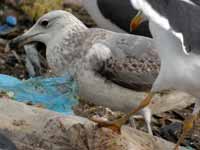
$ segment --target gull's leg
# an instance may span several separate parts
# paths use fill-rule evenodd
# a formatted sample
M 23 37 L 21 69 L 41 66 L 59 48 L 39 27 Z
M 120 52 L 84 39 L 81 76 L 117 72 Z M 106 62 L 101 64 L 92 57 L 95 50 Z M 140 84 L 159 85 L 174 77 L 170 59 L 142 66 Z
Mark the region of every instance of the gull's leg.
M 135 128 L 136 128 L 135 118 L 136 117 L 132 116 L 128 119 L 130 120 L 128 121 L 130 125 L 130 127 Z
M 146 125 L 147 125 L 148 132 L 150 135 L 154 135 L 153 134 L 151 126 L 151 118 L 152 116 L 150 108 L 146 107 L 141 111 L 143 111 L 143 115 L 145 120 Z
M 192 115 L 185 119 L 184 123 L 183 124 L 183 130 L 181 135 L 180 138 L 179 138 L 177 143 L 174 149 L 174 150 L 178 150 L 179 148 L 179 146 L 183 141 L 188 132 L 191 130 L 195 121 L 198 117 L 198 115 L 200 108 L 200 102 L 198 99 L 196 103 L 195 104 L 195 105 Z
M 138 107 L 137 107 L 127 114 L 120 118 L 116 120 L 112 121 L 104 121 L 97 119 L 92 119 L 94 118 L 90 119 L 98 124 L 98 126 L 102 127 L 106 127 L 112 129 L 113 131 L 120 132 L 120 129 L 122 125 L 126 123 L 131 116 L 138 112 L 142 109 L 149 105 L 155 93 L 149 93 L 145 99 L 141 101 L 141 102 Z
M 197 119 L 197 113 L 195 116 L 193 113 L 193 115 L 189 117 L 186 119 L 185 119 L 183 127 L 183 131 L 179 139 L 178 140 L 178 141 L 174 149 L 174 150 L 178 150 L 179 148 L 179 146 L 183 141 L 188 132 L 190 131 L 193 126 L 194 121 Z

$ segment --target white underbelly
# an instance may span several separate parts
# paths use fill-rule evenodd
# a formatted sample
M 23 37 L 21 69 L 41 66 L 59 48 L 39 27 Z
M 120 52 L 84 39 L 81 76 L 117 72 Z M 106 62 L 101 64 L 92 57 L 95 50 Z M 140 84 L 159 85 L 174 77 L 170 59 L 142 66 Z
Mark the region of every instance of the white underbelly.
M 162 68 L 160 72 L 158 77 L 155 82 L 152 89 L 154 91 L 160 91 L 170 89 L 175 89 L 177 90 L 186 92 L 194 96 L 199 97 L 200 97 L 200 66 L 199 66 L 195 69 L 196 68 L 192 69 L 192 67 L 186 67 L 186 66 L 182 68 L 181 65 L 176 67 L 171 65 L 172 66 L 167 65 L 169 66 L 162 66 Z M 183 67 L 183 64 L 182 65 Z
M 174 89 L 186 92 L 194 96 L 199 97 L 200 97 L 200 58 L 199 56 L 192 53 L 188 55 L 187 55 L 183 52 L 182 47 L 181 41 L 170 32 L 162 28 L 158 25 L 153 22 L 150 21 L 150 29 L 151 31 L 157 47 L 159 50 L 159 55 L 161 59 L 161 68 L 158 76 L 153 86 L 152 91 L 160 91 L 168 89 Z
M 108 107 L 114 110 L 120 110 L 118 111 L 128 112 L 138 105 L 140 101 L 144 98 L 144 93 L 135 92 L 135 91 L 124 88 L 108 81 L 106 81 L 90 72 L 88 72 L 78 77 L 79 90 L 79 94 L 80 98 L 90 103 L 94 104 Z

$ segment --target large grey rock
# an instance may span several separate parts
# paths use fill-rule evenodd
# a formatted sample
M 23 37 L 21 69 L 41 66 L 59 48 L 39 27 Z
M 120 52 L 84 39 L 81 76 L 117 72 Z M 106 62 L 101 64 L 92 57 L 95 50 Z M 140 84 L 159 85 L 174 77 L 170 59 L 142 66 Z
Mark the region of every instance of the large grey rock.
M 58 113 L 43 109 L 29 106 L 25 104 L 14 101 L 4 97 L 0 99 L 0 131 L 12 140 L 17 146 L 18 150 L 85 150 L 127 150 L 168 150 L 173 148 L 174 144 L 168 142 L 157 137 L 153 137 L 143 132 L 130 128 L 126 126 L 122 127 L 121 134 L 112 133 L 114 132 L 109 129 L 105 128 L 97 128 L 93 123 L 86 119 L 81 117 L 75 116 L 64 116 Z M 181 150 L 185 150 L 185 148 L 181 148 Z

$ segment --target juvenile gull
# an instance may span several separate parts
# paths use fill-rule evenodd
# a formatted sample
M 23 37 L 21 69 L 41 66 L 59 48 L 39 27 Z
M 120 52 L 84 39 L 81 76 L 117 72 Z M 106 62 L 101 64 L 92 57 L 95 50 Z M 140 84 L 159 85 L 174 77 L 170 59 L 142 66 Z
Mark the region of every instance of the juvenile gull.
M 82 2 L 84 7 L 92 18 L 100 28 L 102 28 L 117 32 L 123 33 L 127 32 L 128 33 L 132 33 L 137 35 L 141 35 L 150 37 L 151 35 L 148 26 L 148 22 L 147 20 L 142 22 L 142 23 L 137 29 L 132 32 L 130 29 L 130 25 L 132 18 L 136 15 L 138 11 L 132 7 L 130 0 L 83 0 Z
M 113 32 L 101 29 L 89 29 L 81 22 L 71 14 L 67 12 L 59 10 L 50 12 L 39 19 L 34 26 L 21 36 L 18 37 L 10 43 L 11 47 L 15 47 L 18 45 L 23 45 L 31 42 L 38 41 L 43 43 L 47 46 L 46 55 L 49 66 L 57 75 L 65 74 L 67 72 L 71 74 L 77 82 L 79 86 L 79 94 L 80 98 L 88 102 L 108 107 L 115 110 L 119 110 L 125 112 L 129 111 L 140 102 L 132 98 L 136 96 L 133 90 L 141 91 L 139 90 L 148 91 L 155 80 L 159 69 L 159 59 L 153 43 L 151 39 L 144 37 L 118 33 Z M 151 115 L 149 108 L 146 108 L 140 112 L 143 114 L 148 127 L 149 132 L 151 133 L 150 123 Z

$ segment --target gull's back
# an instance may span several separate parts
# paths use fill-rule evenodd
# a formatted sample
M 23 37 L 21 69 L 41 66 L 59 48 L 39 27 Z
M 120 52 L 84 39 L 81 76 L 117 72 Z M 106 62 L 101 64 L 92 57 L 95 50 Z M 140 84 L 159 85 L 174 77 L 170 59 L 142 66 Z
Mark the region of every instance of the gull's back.
M 110 81 L 128 89 L 141 90 L 148 90 L 150 89 L 158 74 L 160 66 L 160 61 L 158 55 L 158 51 L 155 47 L 152 39 L 140 36 L 112 32 L 105 30 L 92 28 L 94 29 L 89 29 L 90 35 L 85 41 L 86 45 L 90 47 L 84 47 L 84 49 L 90 49 L 95 43 L 99 43 L 105 46 L 111 50 L 111 55 L 108 59 L 104 60 L 97 60 L 102 63 L 96 63 L 97 59 L 93 59 L 91 62 L 92 65 L 97 64 L 96 66 L 93 66 L 98 75 L 108 81 Z M 103 51 L 100 47 L 98 51 Z

